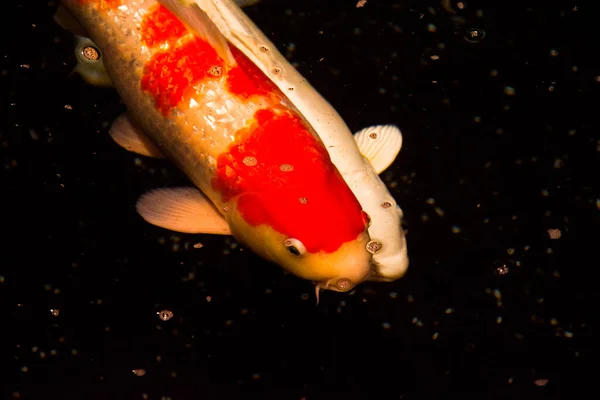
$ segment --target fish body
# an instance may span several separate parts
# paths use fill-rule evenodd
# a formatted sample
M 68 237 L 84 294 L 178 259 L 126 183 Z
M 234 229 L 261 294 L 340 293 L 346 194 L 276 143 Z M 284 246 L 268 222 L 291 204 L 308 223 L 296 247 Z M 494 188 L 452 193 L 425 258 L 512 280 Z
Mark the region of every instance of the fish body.
M 200 208 L 202 196 L 190 190 L 159 190 L 140 197 L 138 209 L 144 218 L 158 225 L 185 232 L 208 232 L 202 221 L 213 221 L 211 233 L 230 233 L 257 253 L 303 278 L 316 281 L 318 287 L 345 292 L 370 277 L 372 256 L 367 250 L 369 218 L 333 163 L 321 138 L 289 99 L 236 45 L 222 35 L 211 10 L 220 2 L 205 1 L 202 8 L 184 8 L 186 18 L 186 25 L 167 7 L 155 0 L 64 0 L 64 4 L 102 52 L 104 66 L 129 112 L 119 123 L 150 139 L 148 155 L 159 152 L 174 162 L 209 201 Z
M 370 247 L 373 254 L 373 273 L 369 279 L 380 281 L 392 281 L 401 277 L 405 274 L 409 264 L 405 234 L 401 226 L 403 212 L 379 176 L 395 159 L 402 146 L 402 135 L 396 127 L 388 125 L 378 125 L 360 130 L 353 135 L 339 114 L 283 56 L 276 47 L 233 1 L 221 1 L 197 2 L 206 4 L 206 11 L 229 42 L 233 44 L 251 60 L 289 99 L 315 130 L 326 147 L 332 160 L 355 195 L 363 208 L 371 218 L 369 233 L 372 241 Z

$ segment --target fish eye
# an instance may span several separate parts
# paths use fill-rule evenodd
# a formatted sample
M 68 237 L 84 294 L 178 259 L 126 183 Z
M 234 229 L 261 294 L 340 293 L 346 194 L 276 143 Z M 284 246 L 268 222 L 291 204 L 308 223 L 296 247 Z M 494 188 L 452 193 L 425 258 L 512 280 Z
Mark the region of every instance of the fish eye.
M 361 211 L 361 213 L 365 227 L 369 228 L 370 227 L 372 222 L 370 217 L 368 213 L 364 211 Z
M 302 242 L 297 239 L 293 238 L 290 238 L 285 240 L 283 244 L 287 248 L 288 252 L 295 256 L 301 256 L 305 254 L 306 250 Z

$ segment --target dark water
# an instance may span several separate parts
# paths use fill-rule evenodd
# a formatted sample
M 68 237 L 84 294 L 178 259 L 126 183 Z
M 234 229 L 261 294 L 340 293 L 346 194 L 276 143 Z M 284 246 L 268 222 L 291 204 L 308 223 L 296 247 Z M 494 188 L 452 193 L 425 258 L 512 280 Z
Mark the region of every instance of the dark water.
M 186 179 L 168 162 L 140 158 L 117 147 L 107 134 L 108 125 L 124 108 L 113 90 L 90 87 L 69 73 L 73 67 L 72 38 L 52 22 L 55 3 L 16 1 L 6 5 L 2 27 L 0 167 L 1 196 L 0 289 L 2 316 L 2 399 L 190 399 L 253 398 L 291 399 L 374 398 L 391 399 L 442 398 L 450 394 L 489 399 L 582 398 L 581 389 L 594 389 L 597 376 L 598 292 L 597 287 L 600 205 L 599 155 L 600 147 L 600 70 L 596 12 L 585 2 L 561 2 L 533 9 L 515 3 L 469 1 L 455 16 L 436 1 L 369 1 L 360 9 L 351 1 L 264 1 L 246 11 L 339 111 L 353 131 L 378 123 L 394 123 L 404 131 L 404 147 L 394 165 L 383 175 L 405 213 L 411 266 L 405 278 L 389 284 L 366 283 L 350 294 L 325 293 L 316 308 L 311 283 L 295 278 L 221 237 L 175 234 L 146 224 L 134 211 L 135 198 L 152 187 L 186 185 Z M 174 317 L 164 322 L 156 313 L 170 310 Z

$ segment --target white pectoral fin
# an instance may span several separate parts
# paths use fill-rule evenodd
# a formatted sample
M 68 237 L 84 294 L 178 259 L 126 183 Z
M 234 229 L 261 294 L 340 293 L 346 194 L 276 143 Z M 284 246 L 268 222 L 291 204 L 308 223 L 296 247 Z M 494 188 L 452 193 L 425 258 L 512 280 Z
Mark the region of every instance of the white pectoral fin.
M 215 208 L 211 202 L 197 189 L 193 187 L 179 187 L 181 188 L 156 189 L 143 194 L 137 201 L 136 208 L 139 214 L 149 223 L 170 230 L 185 233 L 197 233 L 230 235 L 231 231 L 228 224 L 223 217 Z
M 172 13 L 198 37 L 209 43 L 228 66 L 235 66 L 236 62 L 229 48 L 228 42 L 224 35 L 220 32 L 218 28 L 208 16 L 200 7 L 197 3 L 202 3 L 201 1 L 187 0 L 158 0 L 158 2 L 168 9 Z
M 370 162 L 377 174 L 381 173 L 391 165 L 400 151 L 402 146 L 402 135 L 400 129 L 393 125 L 377 125 L 360 130 L 355 133 L 354 137 L 360 151 Z
M 127 113 L 122 113 L 113 123 L 109 131 L 109 133 L 115 142 L 127 150 L 145 156 L 157 158 L 166 158 L 154 144 L 130 118 Z

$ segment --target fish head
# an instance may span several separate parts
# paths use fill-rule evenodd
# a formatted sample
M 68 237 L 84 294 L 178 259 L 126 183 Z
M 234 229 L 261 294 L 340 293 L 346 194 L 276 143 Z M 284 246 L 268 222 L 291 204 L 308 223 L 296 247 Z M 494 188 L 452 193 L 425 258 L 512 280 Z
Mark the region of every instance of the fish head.
M 347 199 L 335 202 L 335 192 L 325 190 L 320 195 L 312 189 L 305 199 L 298 196 L 293 189 L 276 193 L 251 193 L 240 196 L 226 217 L 232 232 L 236 238 L 259 255 L 282 267 L 297 276 L 315 282 L 317 287 L 345 293 L 370 277 L 372 266 L 372 256 L 367 250 L 367 245 L 370 241 L 368 231 L 368 217 L 355 202 L 354 197 L 341 195 Z

